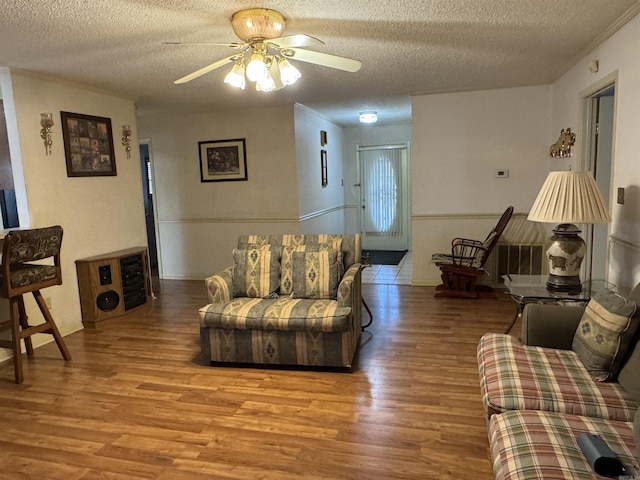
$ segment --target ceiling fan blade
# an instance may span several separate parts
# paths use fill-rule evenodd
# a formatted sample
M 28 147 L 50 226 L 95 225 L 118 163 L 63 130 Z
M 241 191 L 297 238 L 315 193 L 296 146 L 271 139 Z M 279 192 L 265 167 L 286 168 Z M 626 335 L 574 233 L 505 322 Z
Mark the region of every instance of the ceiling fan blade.
M 297 34 L 295 35 L 285 36 L 266 41 L 265 43 L 272 45 L 277 48 L 283 48 L 306 47 L 324 45 L 323 41 L 314 37 L 304 34 Z
M 238 59 L 239 57 L 238 55 L 234 55 L 229 57 L 225 58 L 213 63 L 176 80 L 172 83 L 177 84 L 182 84 L 188 82 L 201 76 L 225 65 Z
M 356 72 L 361 68 L 362 64 L 360 61 L 338 56 L 302 49 L 292 48 L 289 48 L 281 50 L 281 54 L 286 57 L 292 59 L 350 72 Z
M 235 49 L 239 49 L 243 48 L 246 44 L 238 43 L 235 42 L 231 43 L 220 43 L 186 42 L 182 42 L 166 41 L 161 43 L 164 45 L 171 45 L 194 46 L 222 46 L 229 47 Z

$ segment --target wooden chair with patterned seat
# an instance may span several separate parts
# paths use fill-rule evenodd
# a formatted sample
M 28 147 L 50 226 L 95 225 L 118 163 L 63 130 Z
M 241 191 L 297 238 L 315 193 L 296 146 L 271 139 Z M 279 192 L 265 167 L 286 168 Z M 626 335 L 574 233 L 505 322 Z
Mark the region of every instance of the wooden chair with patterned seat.
M 437 287 L 435 296 L 467 298 L 478 298 L 480 294 L 480 289 L 476 281 L 485 273 L 484 265 L 503 232 L 509 222 L 513 212 L 513 207 L 509 206 L 504 212 L 496 225 L 489 233 L 484 241 L 461 238 L 453 238 L 452 243 L 451 253 L 443 254 L 433 254 L 432 260 L 440 269 L 443 283 Z
M 24 340 L 27 355 L 31 357 L 34 353 L 31 336 L 37 333 L 44 333 L 52 335 L 64 359 L 71 360 L 71 356 L 39 290 L 48 287 L 62 284 L 60 261 L 60 253 L 63 231 L 59 225 L 50 227 L 10 231 L 4 238 L 2 259 L 0 296 L 9 299 L 10 319 L 0 323 L 0 331 L 8 330 L 12 333 L 10 340 L 0 340 L 0 347 L 9 349 L 13 351 L 15 383 L 23 383 L 21 340 Z M 45 322 L 34 326 L 29 325 L 24 302 L 23 293 L 32 293 L 44 318 Z M 48 264 L 41 262 L 48 259 Z

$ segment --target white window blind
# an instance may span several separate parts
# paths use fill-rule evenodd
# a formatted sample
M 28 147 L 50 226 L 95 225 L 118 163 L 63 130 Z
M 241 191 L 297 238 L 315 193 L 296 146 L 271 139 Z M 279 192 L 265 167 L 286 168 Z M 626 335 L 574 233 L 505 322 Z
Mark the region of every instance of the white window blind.
M 367 235 L 391 237 L 397 237 L 402 235 L 402 209 L 400 203 L 402 195 L 401 167 L 403 148 L 386 148 L 361 150 L 363 162 L 364 190 L 363 194 L 365 211 L 364 220 L 364 227 Z

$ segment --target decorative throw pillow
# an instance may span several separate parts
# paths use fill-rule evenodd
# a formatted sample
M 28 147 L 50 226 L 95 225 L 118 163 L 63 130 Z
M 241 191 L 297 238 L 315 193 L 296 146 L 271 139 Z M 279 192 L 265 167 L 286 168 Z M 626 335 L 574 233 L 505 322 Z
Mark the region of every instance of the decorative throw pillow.
M 337 257 L 338 267 L 338 274 L 340 279 L 344 274 L 344 253 L 342 249 L 343 238 L 341 236 L 337 238 L 331 234 L 320 234 L 319 237 L 319 243 L 318 241 L 319 250 L 324 250 L 335 249 L 338 253 Z
M 281 249 L 268 246 L 250 248 L 243 250 L 233 249 L 234 262 L 233 275 L 233 297 L 239 297 L 264 298 L 275 296 L 279 287 L 280 269 L 280 255 Z
M 337 295 L 338 280 L 337 251 L 332 249 L 327 251 L 315 251 L 292 252 L 293 280 L 293 297 L 298 298 L 321 299 L 335 299 Z
M 290 295 L 293 291 L 293 252 L 304 252 L 306 249 L 306 245 L 291 245 L 289 246 L 284 246 L 282 251 L 281 266 L 280 295 Z
M 293 252 L 300 252 L 311 251 L 309 252 L 336 250 L 337 254 L 338 278 L 341 279 L 344 273 L 344 268 L 342 260 L 342 239 L 338 239 L 329 243 L 323 242 L 315 244 L 295 245 L 284 246 L 282 252 L 281 268 L 280 295 L 290 295 L 293 291 L 293 269 L 292 256 Z
M 603 289 L 595 294 L 589 302 L 574 335 L 572 349 L 579 357 L 589 372 L 600 381 L 615 380 L 624 361 L 631 341 L 637 331 L 639 320 L 634 314 L 636 307 L 635 303 L 607 289 Z

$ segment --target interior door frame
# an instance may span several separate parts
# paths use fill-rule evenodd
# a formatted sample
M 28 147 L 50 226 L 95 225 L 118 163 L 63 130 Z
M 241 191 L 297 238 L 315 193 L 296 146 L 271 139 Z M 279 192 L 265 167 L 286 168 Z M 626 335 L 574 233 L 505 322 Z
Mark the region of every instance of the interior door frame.
M 617 110 L 617 102 L 618 74 L 616 70 L 581 92 L 583 116 L 582 114 L 583 125 L 582 156 L 580 164 L 581 169 L 590 171 L 595 175 L 596 166 L 595 161 L 597 154 L 597 143 L 595 139 L 595 134 L 597 118 L 597 111 L 595 111 L 594 102 L 606 91 L 613 88 L 614 92 L 612 128 L 611 160 L 609 166 L 609 193 L 606 199 L 609 213 L 611 213 L 613 201 L 613 175 L 615 160 L 615 145 Z M 583 235 L 587 245 L 587 250 L 584 262 L 585 279 L 592 279 L 593 269 L 593 253 L 594 225 L 586 225 Z M 609 279 L 609 264 L 611 223 L 606 225 L 606 242 L 604 254 L 605 260 L 605 280 Z
M 360 152 L 366 150 L 372 150 L 390 148 L 402 148 L 406 150 L 406 161 L 401 175 L 403 186 L 402 190 L 403 196 L 401 203 L 403 209 L 404 227 L 406 230 L 406 249 L 412 250 L 411 213 L 411 184 L 409 176 L 411 168 L 411 146 L 409 141 L 401 143 L 394 143 L 375 145 L 356 145 L 356 172 L 358 180 L 357 186 L 359 187 L 358 197 L 358 230 L 361 234 L 363 245 L 365 240 L 364 223 L 364 202 L 363 198 L 364 188 L 364 182 L 362 168 L 362 161 L 360 156 Z
M 163 278 L 163 266 L 162 257 L 161 240 L 158 223 L 158 206 L 156 178 L 155 165 L 153 158 L 153 151 L 151 138 L 140 138 L 138 142 L 139 145 L 147 145 L 151 172 L 151 182 L 153 190 L 152 199 L 152 203 L 154 214 L 154 225 L 155 235 L 158 266 L 158 274 L 159 278 Z M 141 178 L 141 181 L 148 181 L 146 179 Z

